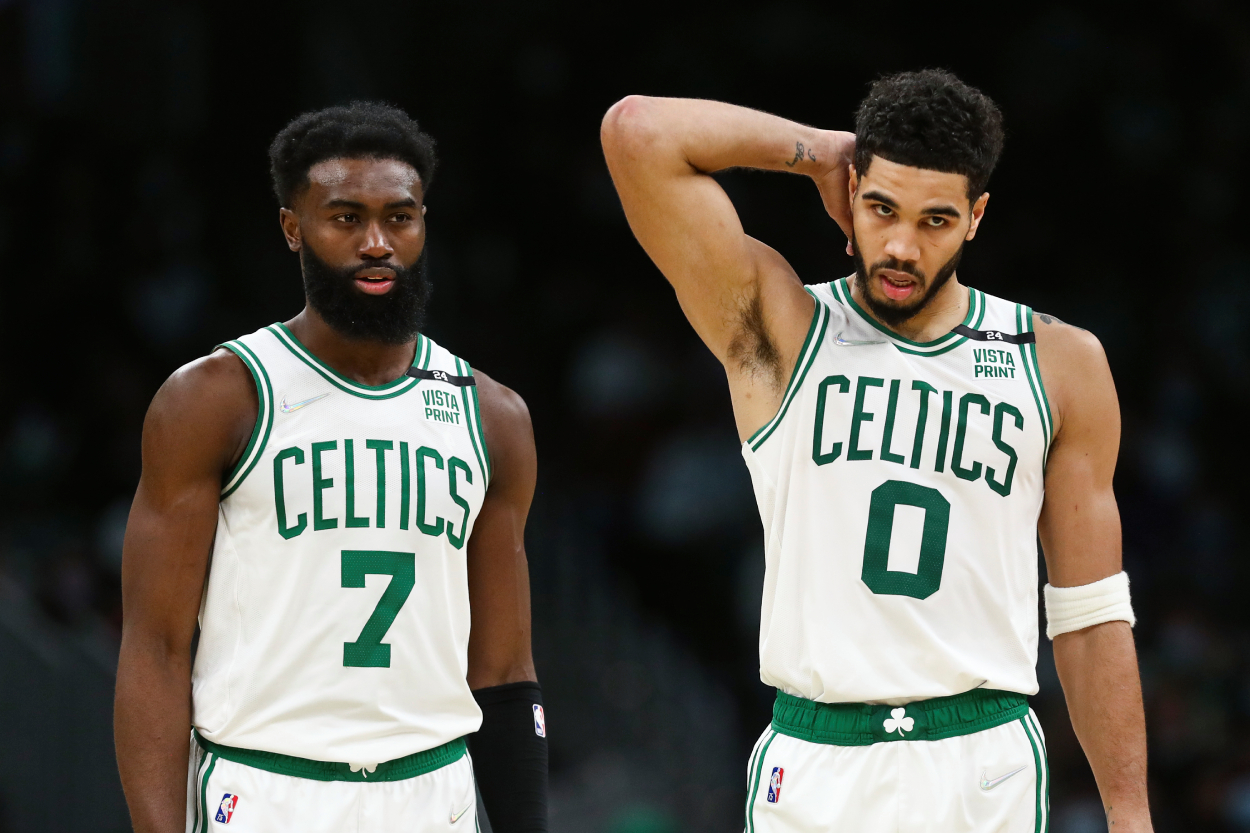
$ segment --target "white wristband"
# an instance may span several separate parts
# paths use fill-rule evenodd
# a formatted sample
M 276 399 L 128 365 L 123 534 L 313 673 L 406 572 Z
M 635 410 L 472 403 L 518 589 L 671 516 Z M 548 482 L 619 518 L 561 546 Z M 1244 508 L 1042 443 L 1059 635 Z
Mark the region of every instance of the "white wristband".
M 1082 586 L 1057 588 L 1049 584 L 1044 585 L 1044 593 L 1047 623 L 1047 637 L 1053 640 L 1056 636 L 1111 621 L 1123 620 L 1134 626 L 1136 620 L 1131 604 L 1127 572 L 1122 572 Z

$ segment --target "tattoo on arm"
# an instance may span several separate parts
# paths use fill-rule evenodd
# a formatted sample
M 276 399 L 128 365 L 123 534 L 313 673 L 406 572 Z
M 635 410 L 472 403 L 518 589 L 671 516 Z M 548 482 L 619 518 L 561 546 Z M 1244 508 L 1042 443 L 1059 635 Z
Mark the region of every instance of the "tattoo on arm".
M 1035 313 L 1035 316 L 1045 324 L 1049 325 L 1054 324 L 1066 324 L 1062 320 L 1055 316 L 1049 314 Z M 1085 329 L 1074 325 L 1067 325 L 1072 326 L 1083 331 Z
M 806 158 L 814 162 L 816 158 L 812 149 L 806 148 L 802 142 L 796 142 L 795 149 L 795 154 L 793 160 L 784 162 L 789 167 L 793 167 Z

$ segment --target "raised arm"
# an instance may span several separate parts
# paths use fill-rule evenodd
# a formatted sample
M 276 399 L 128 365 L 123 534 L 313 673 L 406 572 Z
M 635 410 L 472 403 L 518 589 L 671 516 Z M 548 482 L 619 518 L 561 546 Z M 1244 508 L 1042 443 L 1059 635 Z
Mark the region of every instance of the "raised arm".
M 470 740 L 475 772 L 493 830 L 497 833 L 543 833 L 547 828 L 547 741 L 537 730 L 542 698 L 532 657 L 530 590 L 524 536 L 526 521 L 535 489 L 537 465 L 533 431 L 527 407 L 519 395 L 475 369 L 486 443 L 491 462 L 491 480 L 468 545 L 468 577 L 472 622 L 469 649 L 468 682 L 483 712 L 483 726 Z
M 258 406 L 256 392 L 247 369 L 234 355 L 221 351 L 181 369 L 164 384 L 152 402 L 145 421 L 142 446 L 143 470 L 127 524 L 122 568 L 123 628 L 115 700 L 115 739 L 120 775 L 136 833 L 180 833 L 184 830 L 191 717 L 191 646 L 215 530 L 223 474 L 241 456 L 251 432 Z
M 1121 526 L 1112 484 L 1120 437 L 1120 414 L 1113 380 L 1102 348 L 1094 336 L 1048 316 L 1034 315 L 1039 365 L 1055 414 L 1056 429 L 1046 469 L 1045 498 L 1039 528 L 1051 585 L 1057 588 L 1079 587 L 1121 572 Z M 1146 740 L 1141 688 L 1132 632 L 1126 621 L 1110 621 L 1055 636 L 1053 645 L 1055 660 L 1074 728 L 1095 775 L 1107 815 L 1109 830 L 1140 832 L 1151 830 L 1146 788 Z
M 851 134 L 820 130 L 757 111 L 718 102 L 630 96 L 613 105 L 602 122 L 601 137 L 608 166 L 634 234 L 675 290 L 688 320 L 728 372 L 740 433 L 748 434 L 773 416 L 809 326 L 815 306 L 791 267 L 777 252 L 746 235 L 731 200 L 710 174 L 724 169 L 742 167 L 798 173 L 812 177 L 819 187 L 827 209 L 849 236 L 850 228 L 847 183 L 854 139 Z

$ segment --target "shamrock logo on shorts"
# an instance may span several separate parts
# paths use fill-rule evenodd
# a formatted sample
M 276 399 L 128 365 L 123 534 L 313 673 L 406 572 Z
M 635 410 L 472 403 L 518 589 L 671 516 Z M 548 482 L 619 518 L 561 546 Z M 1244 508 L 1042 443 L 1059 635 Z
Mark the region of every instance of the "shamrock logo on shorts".
M 884 730 L 888 735 L 897 731 L 901 736 L 905 732 L 912 732 L 914 725 L 914 718 L 905 716 L 906 712 L 905 708 L 896 708 L 891 711 L 891 716 L 884 721 Z

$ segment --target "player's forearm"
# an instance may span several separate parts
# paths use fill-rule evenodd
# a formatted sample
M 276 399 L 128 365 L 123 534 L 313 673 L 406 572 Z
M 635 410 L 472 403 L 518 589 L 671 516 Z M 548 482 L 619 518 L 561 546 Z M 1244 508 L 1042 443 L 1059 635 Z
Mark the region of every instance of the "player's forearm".
M 1103 800 L 1111 831 L 1146 831 L 1151 829 L 1147 797 L 1145 725 L 1139 675 L 1132 634 L 1127 622 L 1116 621 L 1057 636 L 1054 641 L 1055 662 L 1064 689 L 1073 726 L 1092 768 Z
M 123 787 L 136 833 L 181 833 L 185 827 L 188 743 L 191 717 L 190 699 L 191 693 L 189 655 L 172 655 L 156 647 L 139 645 L 135 639 L 124 639 L 119 660 L 114 716 L 116 750 Z
M 799 173 L 818 178 L 833 166 L 847 164 L 853 152 L 853 134 L 822 130 L 759 111 L 716 101 L 629 96 L 615 104 L 604 118 L 602 133 L 605 149 L 609 156 L 628 157 L 632 163 L 684 166 L 706 173 L 737 167 Z

